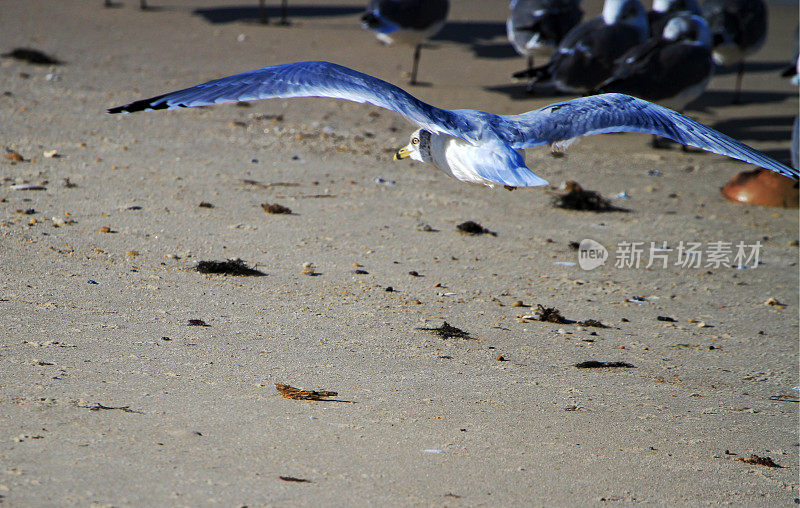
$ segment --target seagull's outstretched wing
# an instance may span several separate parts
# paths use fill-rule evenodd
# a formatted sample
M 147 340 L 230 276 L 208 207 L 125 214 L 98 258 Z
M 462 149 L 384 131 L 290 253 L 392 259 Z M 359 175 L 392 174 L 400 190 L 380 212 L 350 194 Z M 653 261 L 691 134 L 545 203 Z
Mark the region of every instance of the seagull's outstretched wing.
M 734 158 L 768 169 L 798 181 L 798 171 L 780 163 L 752 148 L 674 111 L 640 99 L 620 94 L 603 94 L 571 100 L 519 115 L 502 116 L 496 131 L 501 138 L 511 146 L 518 149 L 544 145 L 588 135 L 617 132 L 642 132 L 663 136 L 680 143 Z
M 397 112 L 430 132 L 447 134 L 464 139 L 472 143 L 476 142 L 475 131 L 469 119 L 455 112 L 434 107 L 419 100 L 398 87 L 382 80 L 339 65 L 327 62 L 298 62 L 262 68 L 215 80 L 185 89 L 133 102 L 126 105 L 108 109 L 108 113 L 128 113 L 161 109 L 203 106 L 229 102 L 250 101 L 273 98 L 316 97 L 339 98 L 361 103 L 367 103 Z

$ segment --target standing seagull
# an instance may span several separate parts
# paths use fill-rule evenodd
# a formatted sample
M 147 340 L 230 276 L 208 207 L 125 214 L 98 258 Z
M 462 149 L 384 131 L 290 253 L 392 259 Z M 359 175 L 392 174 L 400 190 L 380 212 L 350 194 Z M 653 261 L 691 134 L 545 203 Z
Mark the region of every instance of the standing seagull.
M 365 13 L 361 17 L 364 27 L 375 31 L 378 39 L 385 44 L 390 44 L 395 41 L 401 42 L 414 47 L 413 65 L 411 75 L 410 84 L 415 85 L 422 42 L 437 34 L 444 26 L 449 8 L 449 0 L 370 0 Z
M 510 5 L 511 13 L 506 24 L 507 35 L 510 43 L 520 55 L 527 57 L 528 69 L 532 69 L 535 56 L 549 56 L 569 31 L 579 23 L 583 15 L 580 5 L 580 0 L 512 0 Z
M 707 24 L 702 17 L 686 13 L 675 16 L 669 20 L 663 30 L 662 36 L 653 38 L 645 43 L 626 52 L 618 61 L 612 76 L 597 87 L 599 93 L 615 92 L 628 94 L 645 99 L 682 112 L 687 104 L 698 97 L 705 89 L 713 73 L 714 65 L 712 60 L 711 37 Z M 658 137 L 653 137 L 653 146 L 659 149 Z
M 731 65 L 738 64 L 736 87 L 733 103 L 737 105 L 740 101 L 742 79 L 744 71 L 744 58 L 761 48 L 766 40 L 767 26 L 767 9 L 763 0 L 706 0 L 702 5 L 703 14 L 709 25 L 712 35 L 714 60 L 720 65 Z
M 663 135 L 678 142 L 753 163 L 797 180 L 798 172 L 727 136 L 673 111 L 640 99 L 620 94 L 608 94 L 585 97 L 555 104 L 519 115 L 497 115 L 474 110 L 444 110 L 425 103 L 394 85 L 346 67 L 326 62 L 298 62 L 263 68 L 215 80 L 189 88 L 110 108 L 108 114 L 212 105 L 227 102 L 250 101 L 269 98 L 320 97 L 336 98 L 371 104 L 396 112 L 420 127 L 410 135 L 410 144 L 396 152 L 395 159 L 409 158 L 430 164 L 461 181 L 489 186 L 524 187 L 546 185 L 546 181 L 535 174 L 525 165 L 524 148 L 559 145 L 581 136 L 614 132 L 642 132 Z
M 646 41 L 649 33 L 646 11 L 638 0 L 606 0 L 602 15 L 574 27 L 566 36 L 549 62 L 543 66 L 513 74 L 513 78 L 531 78 L 531 84 L 551 81 L 560 91 L 572 93 L 588 93 L 611 75 L 615 61 L 627 50 Z

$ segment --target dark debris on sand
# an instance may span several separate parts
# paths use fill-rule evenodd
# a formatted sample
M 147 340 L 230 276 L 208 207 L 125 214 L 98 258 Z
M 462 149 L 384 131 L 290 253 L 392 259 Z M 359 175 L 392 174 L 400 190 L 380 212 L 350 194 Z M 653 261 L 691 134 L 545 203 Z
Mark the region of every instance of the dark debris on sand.
M 223 261 L 200 261 L 196 267 L 197 271 L 204 274 L 216 274 L 240 276 L 262 276 L 266 275 L 265 273 L 253 268 L 248 267 L 242 259 L 230 259 Z
M 606 328 L 610 327 L 595 319 L 589 319 L 582 321 L 571 320 L 564 317 L 561 313 L 559 309 L 552 307 L 545 307 L 541 304 L 537 304 L 537 312 L 538 316 L 534 319 L 543 322 L 549 322 L 559 324 L 576 324 L 587 327 Z
M 84 408 L 88 409 L 92 411 L 111 410 L 120 410 L 124 412 L 129 413 L 144 414 L 140 411 L 130 409 L 130 406 L 107 406 L 100 403 L 92 403 L 89 405 L 79 405 L 76 407 Z
M 334 397 L 338 395 L 338 392 L 330 391 L 323 391 L 303 390 L 287 385 L 275 383 L 276 391 L 279 391 L 284 398 L 296 400 L 320 400 L 324 397 Z
M 311 483 L 311 481 L 307 479 L 300 478 L 288 476 L 279 476 L 279 479 L 286 482 L 305 483 Z
M 291 209 L 285 206 L 275 203 L 269 204 L 271 203 L 264 203 L 260 205 L 266 213 L 273 214 L 290 214 L 292 213 Z
M 587 327 L 605 328 L 609 328 L 610 327 L 595 319 L 590 319 L 583 321 L 579 321 L 578 324 Z
M 553 206 L 564 209 L 580 211 L 609 212 L 629 212 L 630 210 L 616 206 L 596 191 L 584 190 L 576 181 L 568 181 L 565 186 L 567 193 L 556 197 L 553 201 Z
M 593 361 L 587 361 L 576 364 L 575 367 L 580 368 L 635 368 L 635 366 L 629 363 L 625 362 L 607 362 L 597 361 L 591 360 Z
M 188 326 L 196 326 L 205 327 L 209 327 L 211 326 L 204 321 L 205 320 L 199 319 L 188 319 L 187 327 Z
M 477 222 L 471 221 L 466 221 L 456 226 L 456 229 L 463 234 L 476 235 L 488 234 L 493 236 L 497 236 L 497 234 L 485 228 Z
M 10 52 L 0 55 L 4 57 L 11 58 L 33 64 L 44 65 L 57 65 L 62 63 L 61 61 L 39 50 L 30 48 L 15 48 Z
M 538 316 L 538 320 L 544 322 L 550 322 L 560 324 L 572 324 L 576 321 L 566 319 L 561 315 L 560 311 L 556 308 L 549 307 L 545 307 L 541 304 L 537 304 Z
M 768 457 L 761 457 L 754 454 L 749 456 L 737 459 L 748 464 L 760 465 L 775 468 L 781 468 L 783 467 L 774 462 L 772 458 Z
M 464 339 L 473 339 L 468 332 L 452 326 L 448 324 L 445 320 L 440 327 L 432 328 L 421 327 L 416 329 L 430 331 L 437 335 L 443 339 L 457 338 Z

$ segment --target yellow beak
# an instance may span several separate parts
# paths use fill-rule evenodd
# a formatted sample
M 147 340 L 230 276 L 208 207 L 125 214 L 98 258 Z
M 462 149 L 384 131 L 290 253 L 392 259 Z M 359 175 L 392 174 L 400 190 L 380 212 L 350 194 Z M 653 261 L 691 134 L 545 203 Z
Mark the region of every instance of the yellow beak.
M 395 160 L 401 160 L 410 157 L 411 151 L 408 147 L 403 147 L 398 150 L 395 154 L 393 158 Z

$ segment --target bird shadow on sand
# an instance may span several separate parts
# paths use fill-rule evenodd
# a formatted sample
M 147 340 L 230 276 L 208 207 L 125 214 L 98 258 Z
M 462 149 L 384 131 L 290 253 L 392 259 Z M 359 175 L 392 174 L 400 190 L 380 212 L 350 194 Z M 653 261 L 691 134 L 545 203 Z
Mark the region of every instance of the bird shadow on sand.
M 500 59 L 519 58 L 521 63 L 525 61 L 515 51 L 507 40 L 505 24 L 500 22 L 480 21 L 454 21 L 446 23 L 442 30 L 430 40 L 434 41 L 449 42 L 469 46 L 472 51 L 477 58 Z
M 731 118 L 718 121 L 711 125 L 715 129 L 728 135 L 736 139 L 747 141 L 789 141 L 791 138 L 791 132 L 794 120 L 794 115 L 786 115 L 784 116 L 770 116 L 739 118 Z
M 698 111 L 703 111 L 707 108 L 712 108 L 727 107 L 731 105 L 735 96 L 735 90 L 707 90 L 697 99 L 691 103 L 688 109 L 692 109 Z M 792 97 L 796 97 L 797 92 L 783 92 L 756 90 L 748 90 L 744 89 L 741 92 L 740 104 L 765 103 L 769 103 L 782 102 Z
M 141 12 L 157 12 L 176 11 L 177 9 L 172 8 L 168 7 L 147 5 L 144 9 L 140 8 L 138 1 L 136 2 L 130 1 L 132 2 L 127 2 L 127 7 L 132 7 Z M 114 9 L 118 9 L 126 7 L 126 3 L 124 2 L 110 2 L 112 3 L 102 5 L 105 8 Z
M 503 85 L 499 85 L 484 87 L 485 90 L 506 95 L 509 99 L 517 101 L 525 100 L 528 101 L 554 99 L 568 99 L 578 97 L 574 94 L 567 94 L 559 91 L 554 87 L 544 85 L 535 87 L 532 93 L 528 91 L 527 84 L 522 82 Z
M 431 39 L 434 41 L 446 41 L 464 44 L 474 44 L 482 41 L 486 42 L 500 36 L 505 37 L 506 32 L 504 23 L 496 22 L 474 21 L 455 21 L 451 22 L 447 22 L 440 32 Z
M 789 149 L 767 149 L 765 150 L 760 150 L 761 152 L 775 160 L 783 163 L 791 167 L 791 154 Z
M 480 58 L 497 59 L 509 59 L 514 58 L 519 59 L 520 65 L 525 66 L 525 59 L 516 52 L 508 42 L 503 43 L 476 43 L 472 45 L 472 49 L 476 57 Z
M 789 143 L 794 119 L 793 114 L 783 116 L 772 116 L 741 118 L 734 118 L 722 120 L 710 125 L 711 127 L 735 139 L 748 143 L 757 142 L 784 141 Z M 772 158 L 790 165 L 790 153 L 788 148 L 774 148 L 760 151 Z
M 781 71 L 786 68 L 789 63 L 788 61 L 759 61 L 757 62 L 745 62 L 745 74 L 752 73 L 769 73 L 773 72 L 777 74 Z M 736 74 L 738 71 L 738 65 L 729 65 L 725 66 L 719 65 L 715 67 L 714 73 L 717 75 L 721 75 Z
M 193 14 L 201 16 L 209 23 L 217 24 L 239 22 L 245 22 L 260 23 L 260 13 L 257 3 L 253 0 L 253 5 L 245 6 L 224 6 L 194 9 Z M 294 5 L 290 2 L 287 9 L 287 15 L 288 19 L 322 17 L 346 16 L 363 13 L 365 9 L 363 5 L 338 6 L 325 6 Z M 280 2 L 271 2 L 275 5 L 266 5 L 265 10 L 266 16 L 270 19 L 277 19 L 281 17 L 281 11 Z

